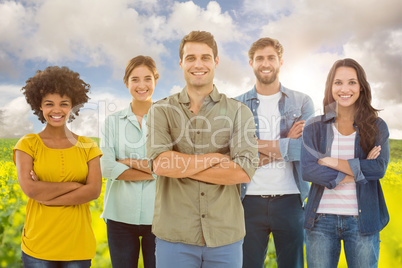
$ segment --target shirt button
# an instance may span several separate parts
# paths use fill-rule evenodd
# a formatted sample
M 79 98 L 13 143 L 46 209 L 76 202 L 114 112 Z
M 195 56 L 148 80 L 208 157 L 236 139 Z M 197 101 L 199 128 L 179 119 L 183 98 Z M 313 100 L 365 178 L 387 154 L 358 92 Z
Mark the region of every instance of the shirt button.
M 202 218 L 205 218 L 205 214 L 202 214 Z
M 200 134 L 200 131 L 197 131 L 197 134 Z
M 201 196 L 204 196 L 206 194 L 203 192 L 202 191 Z

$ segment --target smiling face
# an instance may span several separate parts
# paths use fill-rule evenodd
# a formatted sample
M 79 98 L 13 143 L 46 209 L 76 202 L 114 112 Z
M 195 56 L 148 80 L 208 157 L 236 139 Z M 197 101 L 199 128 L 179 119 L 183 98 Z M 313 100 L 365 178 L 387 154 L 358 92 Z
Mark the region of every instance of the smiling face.
M 283 62 L 279 58 L 275 49 L 271 46 L 264 47 L 266 48 L 256 50 L 253 59 L 249 61 L 250 66 L 252 67 L 258 83 L 266 85 L 271 84 L 277 81 L 278 79 L 280 68 Z
M 48 125 L 56 127 L 64 126 L 68 119 L 70 115 L 72 108 L 72 102 L 71 98 L 65 95 L 61 96 L 57 93 L 49 93 L 42 98 L 40 110 L 43 112 L 43 115 Z
M 128 78 L 126 85 L 129 90 L 131 95 L 132 95 L 133 101 L 143 101 L 152 102 L 152 96 L 154 89 L 156 85 L 156 81 L 152 72 L 148 67 L 142 65 L 133 69 L 131 73 Z
M 213 85 L 214 71 L 218 64 L 219 59 L 217 56 L 214 60 L 213 51 L 207 44 L 198 42 L 188 42 L 184 45 L 183 52 L 183 60 L 180 60 L 179 64 L 184 73 L 184 77 L 186 81 L 188 89 L 194 89 L 201 88 L 212 89 Z
M 332 94 L 333 98 L 337 103 L 339 108 L 354 108 L 356 102 L 360 95 L 361 88 L 358 80 L 356 70 L 351 67 L 340 67 L 336 70 L 332 86 Z

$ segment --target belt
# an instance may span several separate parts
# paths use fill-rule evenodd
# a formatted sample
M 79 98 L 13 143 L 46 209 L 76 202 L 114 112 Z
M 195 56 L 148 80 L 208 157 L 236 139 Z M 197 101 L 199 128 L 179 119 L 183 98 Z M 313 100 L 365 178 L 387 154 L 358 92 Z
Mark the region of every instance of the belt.
M 259 195 L 263 198 L 264 198 L 268 199 L 266 198 L 272 198 L 282 196 L 285 194 L 274 194 L 272 195 Z

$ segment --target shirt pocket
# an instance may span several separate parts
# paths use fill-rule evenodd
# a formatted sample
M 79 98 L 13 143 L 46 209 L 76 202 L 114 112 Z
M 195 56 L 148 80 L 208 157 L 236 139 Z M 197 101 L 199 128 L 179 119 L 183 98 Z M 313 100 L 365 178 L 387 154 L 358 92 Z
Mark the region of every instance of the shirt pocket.
M 173 150 L 174 151 L 180 152 L 186 154 L 194 154 L 194 147 L 192 146 L 192 142 L 191 137 L 190 137 L 188 132 L 183 128 L 171 128 L 171 135 Z
M 301 109 L 293 108 L 285 113 L 286 122 L 287 121 L 292 122 L 292 123 L 300 120 L 302 116 L 302 114 Z
M 223 154 L 227 154 L 230 150 L 229 151 L 230 145 L 230 141 L 231 143 L 230 137 L 230 133 L 226 133 L 226 131 L 211 136 L 211 146 L 213 150 L 212 152 L 215 152 Z
M 301 109 L 299 108 L 293 108 L 285 113 L 285 120 L 286 128 L 284 129 L 290 130 L 294 123 L 301 120 L 302 114 Z

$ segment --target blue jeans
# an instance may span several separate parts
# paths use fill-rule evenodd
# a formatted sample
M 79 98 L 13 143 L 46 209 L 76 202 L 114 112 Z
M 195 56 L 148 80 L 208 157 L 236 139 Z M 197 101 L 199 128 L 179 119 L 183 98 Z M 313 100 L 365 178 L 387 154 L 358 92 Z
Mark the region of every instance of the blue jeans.
M 212 247 L 191 245 L 182 243 L 173 243 L 157 238 L 156 239 L 156 262 L 158 268 L 236 268 L 240 268 L 242 261 L 242 246 L 243 240 L 228 245 L 217 247 Z
M 299 194 L 291 194 L 287 195 L 264 198 L 258 195 L 246 195 L 243 202 L 245 216 L 246 234 L 243 246 L 243 268 L 263 268 L 267 252 L 269 237 L 272 231 L 277 257 L 276 260 L 279 268 L 300 268 L 304 267 L 303 251 L 304 247 L 304 231 L 303 227 L 304 217 L 304 211 L 302 207 Z
M 315 220 L 314 227 L 310 230 L 306 230 L 306 246 L 307 264 L 309 268 L 322 268 L 320 267 L 334 268 L 338 265 L 341 247 L 341 240 L 343 240 L 346 260 L 349 268 L 362 268 L 360 267 L 371 268 L 378 267 L 379 251 L 380 242 L 379 233 L 364 236 L 360 234 L 358 224 L 358 216 L 349 216 L 325 214 L 317 214 Z
M 126 268 L 138 267 L 138 263 L 140 248 L 141 246 L 143 258 L 145 268 L 151 268 L 155 267 L 155 237 L 151 231 L 151 225 L 135 225 L 118 222 L 107 219 L 107 232 L 109 249 L 112 265 L 113 267 L 120 268 L 128 267 Z M 140 237 L 142 237 L 141 244 L 140 243 Z
M 26 254 L 26 253 L 22 252 L 22 254 L 21 258 L 23 263 L 23 267 L 26 268 L 89 268 L 91 265 L 91 259 L 87 260 L 65 261 L 51 261 L 40 259 L 38 259 Z

